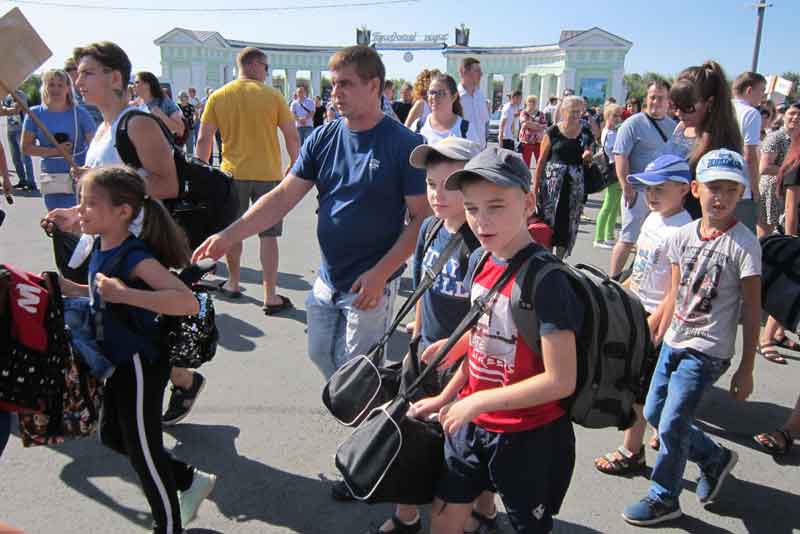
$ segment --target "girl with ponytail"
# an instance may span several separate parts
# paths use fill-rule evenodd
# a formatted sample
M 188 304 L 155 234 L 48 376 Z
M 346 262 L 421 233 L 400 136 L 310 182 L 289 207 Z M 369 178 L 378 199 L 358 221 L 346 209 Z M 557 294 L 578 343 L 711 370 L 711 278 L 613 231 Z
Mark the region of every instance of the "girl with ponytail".
M 174 458 L 163 448 L 161 410 L 165 388 L 170 375 L 170 363 L 162 349 L 163 345 L 157 315 L 191 315 L 199 313 L 199 304 L 191 290 L 166 268 L 184 268 L 189 262 L 189 250 L 186 238 L 160 202 L 148 196 L 144 180 L 132 169 L 112 166 L 89 170 L 81 179 L 79 221 L 82 233 L 98 236 L 90 257 L 88 287 L 62 279 L 64 294 L 68 296 L 90 295 L 90 313 L 98 344 L 105 357 L 115 365 L 114 373 L 106 380 L 104 402 L 100 426 L 100 439 L 104 445 L 128 457 L 137 474 L 153 515 L 156 534 L 178 534 L 195 515 L 202 500 L 209 495 L 216 478 Z

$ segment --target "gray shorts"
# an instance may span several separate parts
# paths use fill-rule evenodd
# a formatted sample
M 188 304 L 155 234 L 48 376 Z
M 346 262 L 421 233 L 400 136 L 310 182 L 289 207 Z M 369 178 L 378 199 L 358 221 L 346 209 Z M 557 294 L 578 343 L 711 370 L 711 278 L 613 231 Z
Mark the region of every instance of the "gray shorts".
M 629 209 L 623 194 L 620 200 L 622 217 L 622 226 L 619 238 L 621 242 L 632 244 L 636 242 L 644 222 L 649 213 L 649 210 L 646 203 L 645 195 L 643 191 L 637 191 L 633 205 Z
M 251 202 L 255 203 L 259 198 L 271 191 L 279 185 L 281 181 L 267 181 L 245 180 L 238 179 L 235 181 L 237 188 L 239 203 L 239 209 L 238 218 L 241 218 L 249 208 Z M 283 222 L 281 221 L 273 226 L 259 233 L 259 237 L 278 237 L 282 235 L 282 228 Z

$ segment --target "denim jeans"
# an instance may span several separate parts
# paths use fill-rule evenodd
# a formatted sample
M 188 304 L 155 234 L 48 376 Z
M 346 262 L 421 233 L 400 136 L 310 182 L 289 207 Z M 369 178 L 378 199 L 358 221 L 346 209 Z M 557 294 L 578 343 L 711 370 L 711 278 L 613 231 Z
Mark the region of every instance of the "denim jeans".
M 359 310 L 352 306 L 357 294 L 336 291 L 318 277 L 306 300 L 308 333 L 308 348 L 310 357 L 323 373 L 327 377 L 352 358 L 369 350 L 381 337 L 389 326 L 399 285 L 399 278 L 387 283 L 377 307 L 367 310 Z
M 300 142 L 300 146 L 302 146 L 307 138 L 310 136 L 313 131 L 313 126 L 303 126 L 301 127 L 297 127 Z
M 730 366 L 730 361 L 711 357 L 692 350 L 673 348 L 664 343 L 654 372 L 644 408 L 644 415 L 647 421 L 657 429 L 660 439 L 660 447 L 651 477 L 651 484 L 648 495 L 665 503 L 676 503 L 680 493 L 683 475 L 687 460 L 697 463 L 703 471 L 707 471 L 721 460 L 722 448 L 708 437 L 694 425 L 695 413 L 703 395 Z
M 187 131 L 185 146 L 185 151 L 187 155 L 192 156 L 194 153 L 194 149 L 196 141 L 196 130 L 193 128 L 189 128 Z
M 0 411 L 0 455 L 1 457 L 10 435 L 11 419 L 11 414 L 7 412 Z
M 116 368 L 105 356 L 94 338 L 91 327 L 90 303 L 88 297 L 65 297 L 63 301 L 65 323 L 70 331 L 72 345 L 89 368 L 91 373 L 96 377 L 103 380 L 111 376 Z
M 7 134 L 8 141 L 10 148 L 14 167 L 19 180 L 20 184 L 29 186 L 35 189 L 36 187 L 32 161 L 31 157 L 23 154 L 20 146 L 22 131 L 8 129 Z

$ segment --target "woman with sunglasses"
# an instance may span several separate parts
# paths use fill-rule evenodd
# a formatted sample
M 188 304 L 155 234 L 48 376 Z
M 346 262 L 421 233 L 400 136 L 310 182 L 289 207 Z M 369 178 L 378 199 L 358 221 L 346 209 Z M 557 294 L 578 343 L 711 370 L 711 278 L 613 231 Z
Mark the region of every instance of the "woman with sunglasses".
M 404 125 L 409 128 L 418 120 L 425 121 L 431 110 L 428 100 L 427 93 L 432 79 L 438 76 L 441 72 L 436 69 L 425 69 L 420 72 L 415 80 L 413 88 L 414 104 L 409 112 Z
M 768 134 L 779 129 L 773 125 L 777 114 L 776 106 L 770 99 L 766 99 L 760 104 L 759 108 L 762 120 L 761 140 L 763 141 Z
M 135 91 L 142 104 L 142 109 L 148 111 L 161 120 L 176 137 L 182 137 L 185 129 L 183 118 L 183 114 L 176 104 L 168 97 L 164 95 L 157 77 L 153 73 L 145 71 L 136 72 L 134 86 Z
M 477 132 L 473 125 L 463 118 L 463 110 L 461 104 L 456 82 L 450 75 L 442 74 L 433 78 L 427 92 L 428 100 L 431 110 L 424 121 L 420 118 L 413 124 L 411 129 L 425 137 L 427 144 L 432 144 L 451 136 L 461 137 L 480 144 Z
M 732 91 L 722 68 L 716 61 L 708 61 L 701 65 L 686 68 L 678 75 L 670 90 L 670 99 L 680 121 L 667 145 L 667 152 L 686 158 L 694 175 L 698 162 L 708 151 L 724 148 L 741 153 L 743 149 L 743 140 L 732 102 Z M 699 202 L 693 195 L 687 195 L 685 207 L 695 221 L 701 216 Z

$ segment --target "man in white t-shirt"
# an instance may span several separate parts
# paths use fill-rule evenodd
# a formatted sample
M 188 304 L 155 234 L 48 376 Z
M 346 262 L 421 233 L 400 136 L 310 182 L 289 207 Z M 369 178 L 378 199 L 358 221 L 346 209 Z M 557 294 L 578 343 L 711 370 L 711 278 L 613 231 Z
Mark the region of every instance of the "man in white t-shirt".
M 515 91 L 508 102 L 503 107 L 501 113 L 501 118 L 498 133 L 498 142 L 502 148 L 513 150 L 515 149 L 516 132 L 518 132 L 519 116 L 522 107 L 521 103 L 522 99 L 522 95 L 521 91 Z
M 734 82 L 732 87 L 734 96 L 733 101 L 744 143 L 743 155 L 747 168 L 747 172 L 750 186 L 746 188 L 744 195 L 737 205 L 735 216 L 740 221 L 756 233 L 757 217 L 757 208 L 759 200 L 759 148 L 761 137 L 761 116 L 758 108 L 764 96 L 766 88 L 766 79 L 760 74 L 748 71 L 741 74 Z
M 301 146 L 313 130 L 313 118 L 316 107 L 314 101 L 307 97 L 306 88 L 302 85 L 297 87 L 294 99 L 290 106 L 290 110 L 294 116 L 296 125 L 298 132 Z
M 479 88 L 482 75 L 480 63 L 476 58 L 468 57 L 462 60 L 459 69 L 461 81 L 458 87 L 464 118 L 474 127 L 482 148 L 486 146 L 488 124 L 490 117 L 486 97 Z

